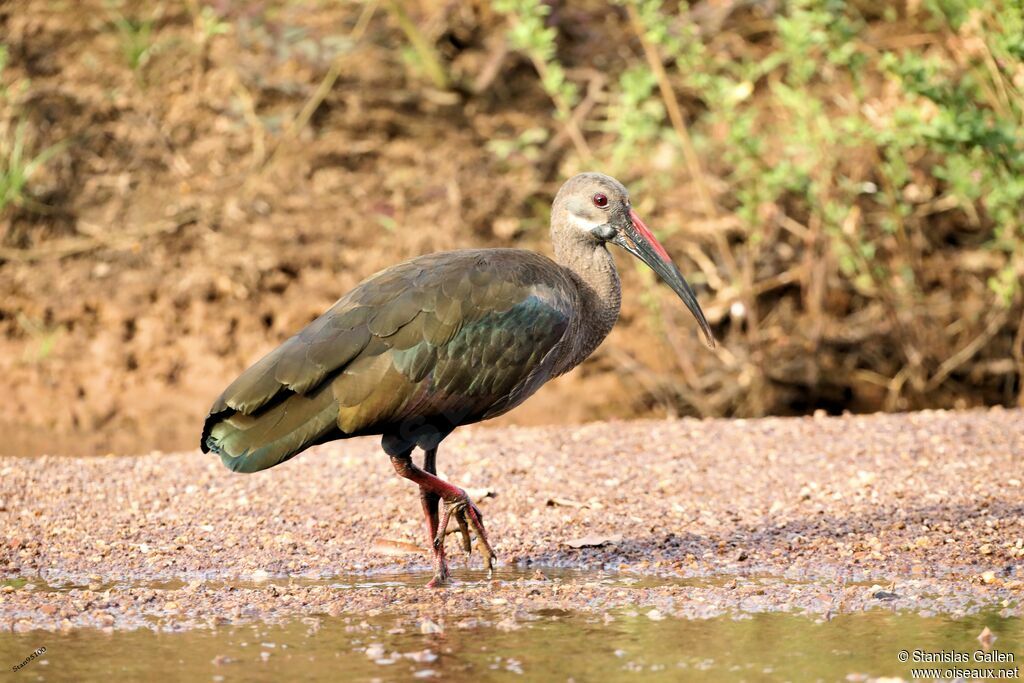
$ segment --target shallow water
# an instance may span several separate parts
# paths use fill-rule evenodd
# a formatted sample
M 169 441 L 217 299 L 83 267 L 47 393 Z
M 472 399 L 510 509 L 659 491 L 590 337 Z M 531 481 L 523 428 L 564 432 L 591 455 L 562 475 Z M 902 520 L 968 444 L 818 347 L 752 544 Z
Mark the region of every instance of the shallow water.
M 88 628 L 66 634 L 32 633 L 0 636 L 0 648 L 9 667 L 44 645 L 47 652 L 17 673 L 27 680 L 129 680 L 155 676 L 160 679 L 276 681 L 286 679 L 325 680 L 407 680 L 411 677 L 457 681 L 516 680 L 635 681 L 642 672 L 644 680 L 840 680 L 853 673 L 910 677 L 911 665 L 898 662 L 898 650 L 961 651 L 969 654 L 980 648 L 975 636 L 986 626 L 999 635 L 995 649 L 1019 654 L 1024 629 L 1020 622 L 985 613 L 958 620 L 887 613 L 881 610 L 843 616 L 821 623 L 793 615 L 763 614 L 741 619 L 722 618 L 700 621 L 668 619 L 656 621 L 627 609 L 601 618 L 570 613 L 538 615 L 514 623 L 488 623 L 484 614 L 475 625 L 466 620 L 447 620 L 443 633 L 423 634 L 416 623 L 354 617 L 300 619 L 283 626 L 244 626 L 160 634 L 146 629 L 109 635 Z M 1016 664 L 989 665 L 1005 669 Z
M 310 616 L 276 624 L 233 625 L 171 632 L 147 629 L 106 632 L 86 628 L 65 632 L 0 633 L 0 667 L 24 680 L 161 680 L 252 681 L 311 680 L 402 681 L 411 679 L 461 681 L 518 680 L 588 681 L 681 680 L 844 680 L 851 674 L 912 678 L 912 667 L 947 669 L 953 666 L 1013 669 L 1024 655 L 1024 625 L 1019 619 L 999 617 L 997 605 L 959 619 L 894 612 L 883 608 L 839 615 L 830 620 L 784 613 L 742 614 L 695 621 L 661 616 L 649 608 L 616 610 L 606 615 L 548 610 L 511 616 L 504 610 L 470 615 L 434 615 L 430 623 L 408 617 L 347 615 L 338 617 Z M 997 636 L 992 648 L 1013 655 L 1016 661 L 1000 663 L 929 664 L 899 661 L 899 650 L 962 653 L 969 658 L 982 648 L 976 637 L 986 626 Z M 427 574 L 375 574 L 324 579 L 287 580 L 326 584 L 340 591 L 424 583 Z M 716 579 L 665 579 L 587 572 L 586 579 L 617 584 L 702 583 Z M 549 580 L 582 579 L 580 571 L 544 569 Z M 501 571 L 497 580 L 529 580 L 529 571 Z M 47 650 L 14 674 L 10 670 L 42 646 Z M 487 580 L 482 572 L 463 573 L 464 585 Z M 65 590 L 70 586 L 46 585 L 37 579 L 37 590 Z M 156 582 L 153 588 L 176 588 L 177 582 Z
M 19 589 L 30 584 L 34 590 L 59 592 L 90 588 L 96 591 L 133 587 L 157 590 L 176 590 L 187 586 L 193 581 L 201 581 L 205 588 L 259 588 L 271 585 L 286 586 L 324 586 L 338 590 L 353 590 L 388 587 L 425 587 L 433 575 L 429 570 L 405 572 L 376 571 L 360 574 L 350 574 L 325 577 L 309 576 L 279 576 L 269 575 L 260 579 L 237 579 L 209 578 L 199 575 L 176 579 L 131 581 L 108 580 L 85 583 L 54 577 L 21 577 L 14 579 L 0 580 L 0 586 L 9 585 Z M 451 588 L 533 580 L 537 571 L 543 572 L 543 579 L 557 581 L 579 580 L 605 585 L 619 585 L 640 588 L 672 585 L 687 586 L 720 585 L 731 581 L 731 577 L 708 578 L 704 577 L 683 578 L 625 574 L 617 572 L 556 567 L 529 568 L 503 567 L 489 575 L 485 570 L 460 568 L 453 574 Z M 749 575 L 746 579 L 757 580 L 759 576 Z M 778 580 L 775 576 L 765 580 Z
M 353 590 L 393 586 L 424 587 L 431 579 L 433 574 L 429 570 L 398 572 L 381 571 L 325 576 L 310 576 L 296 575 L 282 576 L 268 575 L 261 579 L 213 578 L 199 574 L 172 579 L 136 580 L 106 580 L 86 583 L 56 576 L 37 576 L 0 579 L 0 586 L 9 585 L 20 589 L 29 583 L 34 590 L 58 592 L 89 588 L 96 591 L 124 588 L 147 588 L 155 590 L 173 590 L 185 587 L 198 580 L 206 587 L 257 588 L 272 585 L 285 586 L 324 586 L 339 590 Z M 759 582 L 816 585 L 820 580 L 752 573 L 686 577 L 630 574 L 621 572 L 566 567 L 536 566 L 524 567 L 500 567 L 491 574 L 481 569 L 459 568 L 452 573 L 452 588 L 534 580 L 539 572 L 543 575 L 543 580 L 564 581 L 572 580 L 611 586 L 618 585 L 636 588 L 650 588 L 662 586 L 722 586 L 741 578 L 747 582 Z M 843 577 L 844 585 L 872 585 L 872 581 L 857 577 Z

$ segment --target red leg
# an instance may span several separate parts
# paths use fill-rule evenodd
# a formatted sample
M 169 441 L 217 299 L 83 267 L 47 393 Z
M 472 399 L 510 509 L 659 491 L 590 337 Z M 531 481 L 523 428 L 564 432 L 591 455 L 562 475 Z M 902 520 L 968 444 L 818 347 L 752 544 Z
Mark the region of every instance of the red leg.
M 450 518 L 454 515 L 458 524 L 464 532 L 464 543 L 469 546 L 469 527 L 471 526 L 478 536 L 488 571 L 492 570 L 494 565 L 494 553 L 487 539 L 482 514 L 463 490 L 437 477 L 430 469 L 435 469 L 436 449 L 427 453 L 424 464 L 426 469 L 419 468 L 412 461 L 410 451 L 390 458 L 397 473 L 420 486 L 421 497 L 428 528 L 432 533 L 431 543 L 434 551 L 435 575 L 429 585 L 439 585 L 447 582 L 448 574 L 444 550 L 444 539 Z M 439 521 L 436 507 L 438 498 L 444 505 L 444 510 Z
M 434 541 L 438 533 L 440 495 L 421 486 L 420 491 L 420 497 L 427 525 L 428 543 L 433 552 L 433 561 L 434 577 L 428 585 L 434 588 L 448 581 L 448 573 L 444 545 L 434 545 Z M 436 448 L 425 452 L 423 470 L 428 473 L 436 476 Z

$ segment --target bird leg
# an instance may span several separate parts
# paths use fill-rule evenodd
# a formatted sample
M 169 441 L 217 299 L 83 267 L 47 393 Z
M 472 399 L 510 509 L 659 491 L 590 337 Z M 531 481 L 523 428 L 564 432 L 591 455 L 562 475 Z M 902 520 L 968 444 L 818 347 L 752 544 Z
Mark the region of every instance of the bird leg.
M 441 532 L 445 536 L 452 533 L 461 533 L 462 547 L 467 554 L 471 554 L 471 539 L 468 525 L 463 517 L 457 517 L 457 522 L 459 529 L 449 530 L 450 524 L 446 521 L 443 530 L 439 532 L 439 504 L 441 499 L 438 494 L 421 487 L 420 491 L 421 501 L 427 521 L 428 533 L 428 541 L 432 544 Z M 436 466 L 436 457 L 437 451 L 436 447 L 424 452 L 424 471 L 432 475 L 437 475 Z M 446 516 L 446 520 L 450 521 L 450 516 Z M 441 547 L 441 553 L 445 552 Z
M 428 542 L 432 548 L 434 576 L 429 585 L 433 587 L 446 583 L 449 577 L 443 544 L 435 546 L 434 541 L 438 533 L 440 495 L 424 486 L 420 486 L 420 498 L 427 524 Z M 423 468 L 426 473 L 436 476 L 436 448 L 425 451 Z
M 470 550 L 469 532 L 470 526 L 476 533 L 488 572 L 494 569 L 495 555 L 488 541 L 481 512 L 464 491 L 436 476 L 436 449 L 427 452 L 422 470 L 412 462 L 410 451 L 390 457 L 397 474 L 421 486 L 421 498 L 434 555 L 434 576 L 429 585 L 436 586 L 446 583 L 449 577 L 444 550 L 444 540 L 449 521 L 454 517 L 462 532 L 464 549 Z M 443 504 L 443 510 L 438 520 L 438 500 Z

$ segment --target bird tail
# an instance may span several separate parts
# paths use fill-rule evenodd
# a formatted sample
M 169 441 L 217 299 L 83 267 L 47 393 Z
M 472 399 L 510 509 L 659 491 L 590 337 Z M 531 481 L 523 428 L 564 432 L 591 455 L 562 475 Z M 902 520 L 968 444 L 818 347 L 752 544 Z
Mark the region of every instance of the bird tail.
M 269 468 L 293 457 L 309 446 L 340 436 L 337 425 L 338 405 L 328 382 L 317 391 L 309 395 L 292 394 L 263 407 L 253 414 L 247 415 L 228 408 L 211 414 L 206 421 L 201 447 L 204 452 L 212 451 L 218 454 L 225 466 L 236 472 L 251 473 Z

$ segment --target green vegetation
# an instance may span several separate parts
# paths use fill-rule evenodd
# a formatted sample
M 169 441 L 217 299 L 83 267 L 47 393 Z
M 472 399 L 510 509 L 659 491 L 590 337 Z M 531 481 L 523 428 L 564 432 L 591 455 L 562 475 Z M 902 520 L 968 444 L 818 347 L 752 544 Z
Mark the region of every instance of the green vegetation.
M 407 61 L 418 65 L 436 88 L 445 89 L 449 86 L 449 77 L 433 46 L 422 34 L 416 25 L 410 18 L 402 3 L 396 0 L 391 0 L 388 4 L 388 9 L 405 35 L 412 49 L 406 56 Z
M 231 30 L 231 25 L 227 22 L 222 20 L 210 6 L 203 6 L 199 11 L 195 18 L 195 22 L 199 31 L 200 35 L 199 41 L 200 45 L 205 45 L 216 36 L 228 34 Z
M 348 236 L 360 250 L 377 234 L 403 243 L 403 253 L 488 243 L 545 250 L 548 203 L 561 178 L 589 167 L 607 171 L 629 184 L 635 203 L 694 284 L 723 344 L 706 353 L 678 306 L 647 272 L 625 270 L 629 288 L 646 287 L 643 297 L 627 300 L 619 339 L 644 338 L 645 346 L 613 341 L 601 350 L 614 362 L 595 366 L 623 377 L 633 414 L 670 411 L 714 415 L 952 407 L 1024 401 L 1024 21 L 1022 0 L 925 0 L 905 4 L 804 0 L 679 3 L 674 0 L 499 0 L 494 3 L 364 2 L 142 3 L 108 0 L 95 32 L 74 33 L 74 52 L 37 47 L 66 35 L 10 35 L 10 55 L 0 48 L 0 206 L 7 223 L 0 246 L 0 265 L 123 251 L 118 217 L 160 225 L 150 213 L 171 203 L 200 206 L 197 223 L 247 245 L 252 213 L 295 212 L 295 233 L 328 234 L 339 209 L 370 217 L 377 230 Z M 430 236 L 408 243 L 407 224 L 430 222 Z M 309 254 L 337 248 L 310 242 Z
M 1024 140 L 1021 136 L 1024 43 L 1021 7 L 977 2 L 928 2 L 924 19 L 937 41 L 945 34 L 962 40 L 968 53 L 959 55 L 875 46 L 868 40 L 869 24 L 853 4 L 831 0 L 795 0 L 771 20 L 771 51 L 752 49 L 745 60 L 714 50 L 715 34 L 703 35 L 698 27 L 661 0 L 635 2 L 649 39 L 675 67 L 678 83 L 702 106 L 693 123 L 704 156 L 724 159 L 735 203 L 731 208 L 753 232 L 761 227 L 760 211 L 766 204 L 803 205 L 807 224 L 819 222 L 830 237 L 843 274 L 871 289 L 871 280 L 891 275 L 880 262 L 878 271 L 867 266 L 885 245 L 885 236 L 902 230 L 918 208 L 909 157 L 929 156 L 931 179 L 975 220 L 982 210 L 996 227 L 989 246 L 1019 260 L 1023 254 L 1021 201 L 1024 197 Z M 651 155 L 668 125 L 652 73 L 640 62 L 622 68 L 604 129 L 613 134 L 599 154 L 618 168 Z M 510 33 L 512 45 L 543 62 L 552 78 L 543 81 L 544 89 L 573 103 L 576 90 L 564 78 L 564 70 L 555 59 L 555 28 L 542 24 L 551 7 L 532 0 L 506 0 L 497 6 L 516 18 Z M 1019 284 L 1010 257 L 992 284 L 1006 305 Z M 843 223 L 860 204 L 864 220 L 853 241 L 843 236 Z M 899 92 L 890 102 L 879 102 L 880 89 Z M 868 168 L 859 162 L 865 158 L 878 160 Z M 907 21 L 893 15 L 882 22 Z
M 27 121 L 19 114 L 19 118 L 0 121 L 0 216 L 5 215 L 10 207 L 37 210 L 45 208 L 32 198 L 29 185 L 34 175 L 49 161 L 65 148 L 65 144 L 61 142 L 50 145 L 37 152 L 32 152 L 28 149 Z M 12 115 L 18 115 L 17 100 L 29 86 L 28 79 L 19 79 L 9 85 L 4 77 L 8 59 L 6 46 L 0 45 L 0 108 Z
M 111 10 L 111 22 L 116 29 L 121 42 L 121 50 L 126 63 L 132 71 L 139 73 L 151 58 L 156 48 L 156 44 L 153 37 L 153 19 L 134 19 L 126 17 L 116 10 Z
M 51 356 L 66 330 L 61 326 L 48 326 L 42 322 L 33 320 L 23 314 L 19 313 L 16 317 L 16 322 L 29 340 L 22 354 L 22 360 L 27 363 L 41 363 Z
M 551 11 L 551 6 L 538 0 L 499 0 L 494 4 L 497 11 L 506 13 L 511 19 L 512 25 L 508 34 L 511 45 L 514 49 L 521 50 L 530 57 L 537 69 L 544 89 L 552 98 L 556 105 L 556 112 L 563 118 L 567 118 L 578 99 L 578 88 L 574 83 L 568 80 L 564 69 L 556 57 L 556 29 L 546 25 L 546 19 Z
M 623 18 L 634 16 L 644 42 L 657 53 L 687 113 L 682 135 L 672 135 L 671 101 L 659 92 L 657 74 L 641 56 L 620 61 L 612 78 L 603 120 L 591 126 L 605 135 L 587 140 L 599 165 L 639 179 L 659 175 L 651 159 L 684 157 L 691 138 L 708 175 L 718 179 L 714 208 L 702 210 L 697 202 L 689 220 L 713 220 L 727 213 L 735 224 L 730 242 L 713 241 L 713 273 L 703 263 L 695 279 L 711 285 L 721 304 L 758 302 L 755 320 L 769 318 L 781 303 L 777 295 L 759 296 L 785 283 L 799 283 L 801 314 L 787 326 L 819 348 L 824 327 L 836 327 L 840 336 L 871 338 L 854 328 L 871 309 L 873 324 L 889 327 L 888 348 L 873 349 L 871 359 L 849 355 L 844 382 L 884 386 L 890 408 L 915 405 L 947 375 L 951 355 L 964 362 L 1000 336 L 987 328 L 1003 328 L 1002 353 L 1021 355 L 1011 344 L 1024 276 L 1024 16 L 1021 2 L 927 1 L 911 13 L 834 0 L 791 0 L 769 15 L 756 5 L 713 24 L 687 6 L 658 0 L 620 0 Z M 499 5 L 510 17 L 510 42 L 551 72 L 566 74 L 557 57 L 559 26 L 543 22 L 549 7 L 526 0 Z M 772 341 L 770 330 L 746 330 L 750 352 Z M 701 164 L 690 164 L 689 174 L 698 188 L 706 182 Z M 749 363 L 748 371 L 764 380 L 773 372 Z
M 10 206 L 17 207 L 40 208 L 40 205 L 31 198 L 28 192 L 29 182 L 34 174 L 48 161 L 64 148 L 63 142 L 51 145 L 29 157 L 25 149 L 26 135 L 26 123 L 23 119 L 16 126 L 12 134 L 0 136 L 0 215 Z

